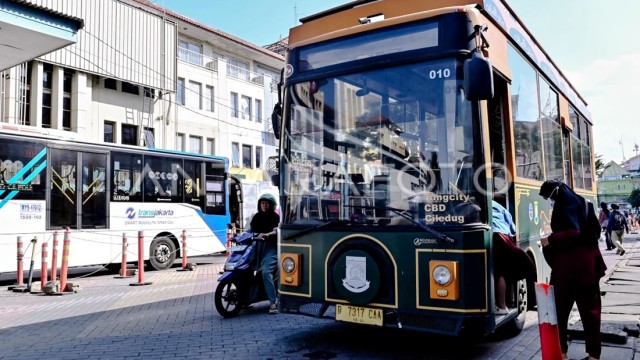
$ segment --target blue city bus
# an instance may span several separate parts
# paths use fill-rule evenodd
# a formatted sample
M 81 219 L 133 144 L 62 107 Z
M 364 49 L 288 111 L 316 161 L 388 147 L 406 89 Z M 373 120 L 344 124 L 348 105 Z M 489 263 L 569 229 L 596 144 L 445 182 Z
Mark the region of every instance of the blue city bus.
M 192 256 L 217 253 L 225 250 L 233 200 L 239 196 L 230 197 L 228 174 L 229 162 L 223 157 L 113 144 L 99 144 L 73 139 L 72 133 L 31 127 L 2 124 L 0 128 L 0 218 L 4 225 L 0 231 L 0 273 L 16 272 L 16 243 L 19 236 L 26 245 L 34 238 L 38 239 L 37 247 L 46 241 L 51 249 L 54 231 L 58 234 L 60 243 L 67 228 L 70 232 L 70 253 L 67 266 L 78 266 L 102 264 L 119 268 L 121 261 L 123 235 L 127 237 L 129 244 L 136 244 L 139 230 L 144 234 L 144 258 L 152 268 L 159 270 L 168 268 L 183 254 L 182 233 L 187 236 L 187 255 Z M 137 246 L 128 246 L 128 261 L 137 261 Z M 40 268 L 40 248 L 36 253 L 35 270 Z M 24 261 L 30 262 L 31 251 L 25 253 Z

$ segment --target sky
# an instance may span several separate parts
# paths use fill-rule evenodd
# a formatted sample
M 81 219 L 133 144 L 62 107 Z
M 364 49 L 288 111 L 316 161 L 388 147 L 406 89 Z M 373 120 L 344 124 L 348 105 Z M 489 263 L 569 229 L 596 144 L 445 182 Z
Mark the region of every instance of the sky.
M 640 34 L 635 27 L 640 9 L 640 0 L 506 0 L 556 64 L 586 101 L 592 114 L 595 151 L 605 162 L 614 161 L 619 162 L 640 154 L 640 150 L 634 151 L 636 143 L 640 146 L 640 111 L 631 105 L 636 102 L 640 103 Z M 288 35 L 289 28 L 299 24 L 298 19 L 346 3 L 351 0 L 152 0 L 154 3 L 260 46 L 270 44 Z

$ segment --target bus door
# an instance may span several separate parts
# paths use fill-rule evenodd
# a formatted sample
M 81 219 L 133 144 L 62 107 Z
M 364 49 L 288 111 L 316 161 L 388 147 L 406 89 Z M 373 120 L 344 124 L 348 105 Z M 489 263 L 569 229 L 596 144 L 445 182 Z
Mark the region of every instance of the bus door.
M 230 217 L 230 223 L 237 233 L 244 231 L 244 223 L 243 200 L 243 196 L 242 185 L 240 181 L 237 177 L 233 176 L 229 176 L 229 189 L 230 187 L 229 195 Z
M 94 153 L 70 150 L 51 148 L 50 172 L 51 184 L 50 190 L 48 220 L 49 228 L 56 229 L 68 227 L 76 229 L 84 229 L 107 228 L 107 208 L 106 173 L 107 155 L 103 153 Z
M 494 86 L 495 96 L 487 101 L 488 113 L 490 159 L 493 188 L 490 192 L 494 201 L 496 201 L 508 209 L 513 216 L 515 213 L 514 205 L 511 200 L 513 197 L 509 194 L 514 190 L 510 182 L 513 178 L 511 175 L 507 165 L 507 138 L 505 135 L 505 115 L 507 112 L 505 108 L 507 93 L 507 87 L 506 80 L 497 74 L 494 74 Z

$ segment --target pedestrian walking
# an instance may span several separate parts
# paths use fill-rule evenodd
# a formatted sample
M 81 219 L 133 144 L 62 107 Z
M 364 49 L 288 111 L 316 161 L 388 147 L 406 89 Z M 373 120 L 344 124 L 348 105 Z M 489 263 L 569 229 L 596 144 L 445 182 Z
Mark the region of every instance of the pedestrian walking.
M 606 244 L 607 250 L 611 250 L 615 248 L 612 239 L 611 234 L 608 230 L 608 224 L 610 213 L 610 211 L 607 206 L 607 202 L 601 202 L 600 205 L 601 209 L 599 215 L 599 222 L 605 237 Z
M 568 359 L 567 354 L 568 347 L 567 336 L 568 320 L 574 304 L 576 303 L 585 332 L 585 345 L 589 360 L 599 359 L 601 354 L 601 311 L 602 307 L 599 280 L 605 275 L 606 267 L 598 246 L 599 224 L 592 205 L 565 184 L 556 180 L 549 180 L 542 183 L 539 195 L 554 202 L 551 223 L 552 234 L 547 238 L 542 239 L 543 252 L 551 268 L 551 278 L 550 283 L 554 288 L 559 335 L 563 359 Z M 595 237 L 592 233 L 592 222 L 595 222 Z
M 607 230 L 612 234 L 612 238 L 613 242 L 617 249 L 616 253 L 620 255 L 624 255 L 626 251 L 622 245 L 625 229 L 627 234 L 629 233 L 629 230 L 627 222 L 626 217 L 623 213 L 619 211 L 619 207 L 616 203 L 611 205 L 612 210 L 609 217 L 608 226 Z

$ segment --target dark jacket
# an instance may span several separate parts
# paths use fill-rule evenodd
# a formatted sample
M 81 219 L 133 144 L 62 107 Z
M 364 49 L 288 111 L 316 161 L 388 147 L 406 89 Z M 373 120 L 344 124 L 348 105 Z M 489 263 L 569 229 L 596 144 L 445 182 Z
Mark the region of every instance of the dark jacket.
M 551 221 L 551 228 L 553 232 L 570 229 L 579 230 L 584 220 L 585 206 L 584 208 L 585 199 L 576 193 L 564 183 L 558 182 L 558 189 L 554 199 L 553 211 Z
M 593 206 L 587 206 L 586 200 L 562 182 L 553 180 L 544 182 L 540 191 L 540 195 L 555 200 L 551 220 L 552 233 L 549 237 L 549 247 L 544 250 L 552 255 L 548 257 L 552 271 L 552 282 L 568 280 L 581 285 L 597 285 L 601 277 L 605 275 L 606 267 L 597 243 L 593 243 L 585 240 L 585 234 L 581 233 L 582 225 L 586 223 L 587 211 L 592 212 Z
M 551 275 L 552 283 L 559 281 L 570 281 L 576 284 L 585 285 L 596 285 L 605 274 L 607 267 L 597 246 L 572 246 L 567 248 L 563 248 L 564 244 L 574 244 L 580 241 L 580 232 L 577 230 L 566 230 L 552 233 L 548 238 L 554 254 L 550 265 L 552 269 Z
M 272 211 L 265 212 L 259 212 L 254 215 L 252 219 L 250 224 L 252 232 L 257 233 L 268 233 L 278 226 L 280 218 L 278 214 Z M 275 244 L 277 237 L 276 235 L 272 235 L 268 237 L 267 242 Z
M 629 231 L 628 225 L 626 220 L 626 216 L 621 212 L 619 210 L 615 209 L 610 213 L 607 227 L 607 231 L 610 232 L 613 230 L 615 231 L 624 230 Z M 622 226 L 622 228 L 615 228 L 617 225 L 616 216 L 619 216 L 621 220 Z
M 251 232 L 256 233 L 269 233 L 279 226 L 280 216 L 275 212 L 276 204 L 275 197 L 269 194 L 263 194 L 258 201 L 258 212 L 253 217 L 250 223 Z M 264 243 L 268 247 L 277 247 L 277 235 L 274 234 L 269 236 Z M 260 202 L 264 200 L 268 201 L 270 205 L 268 210 L 264 212 L 261 209 Z

